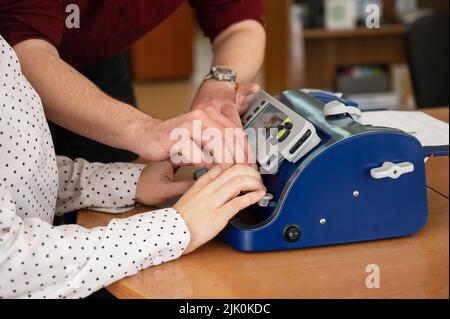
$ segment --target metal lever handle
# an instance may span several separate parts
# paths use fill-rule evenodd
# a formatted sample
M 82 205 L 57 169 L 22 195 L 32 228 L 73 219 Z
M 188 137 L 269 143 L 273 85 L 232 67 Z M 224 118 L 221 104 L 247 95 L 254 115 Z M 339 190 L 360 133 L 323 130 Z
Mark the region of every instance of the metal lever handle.
M 265 207 L 269 207 L 270 204 L 274 197 L 272 194 L 268 193 L 264 196 L 265 197 L 258 202 L 258 206 L 263 208 Z
M 409 162 L 405 162 L 397 164 L 390 162 L 385 162 L 381 167 L 375 168 L 370 171 L 371 175 L 374 179 L 382 179 L 386 178 L 397 179 L 401 177 L 402 175 L 414 172 L 415 168 L 413 164 Z

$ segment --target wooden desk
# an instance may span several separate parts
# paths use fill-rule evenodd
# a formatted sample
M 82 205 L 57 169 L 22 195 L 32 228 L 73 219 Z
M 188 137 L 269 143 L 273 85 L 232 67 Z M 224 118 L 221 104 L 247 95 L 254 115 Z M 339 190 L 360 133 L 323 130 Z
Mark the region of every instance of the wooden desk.
M 449 197 L 449 157 L 437 157 L 429 160 L 427 164 L 427 171 L 429 172 L 427 176 L 427 184 L 431 189 L 440 194 L 448 199 Z
M 449 199 L 430 189 L 428 193 L 429 205 L 429 219 L 425 228 L 417 235 L 405 238 L 301 250 L 265 253 L 245 253 L 236 251 L 218 240 L 213 241 L 192 254 L 173 262 L 146 270 L 133 277 L 127 278 L 108 287 L 109 291 L 119 298 L 449 298 Z M 92 227 L 107 224 L 109 220 L 115 217 L 108 214 L 84 212 L 79 214 L 78 223 L 86 227 Z M 378 264 L 381 271 L 381 289 L 366 289 L 365 284 L 366 275 L 365 269 L 368 264 Z M 443 176 L 447 176 L 448 184 L 448 165 L 436 166 L 433 158 L 427 165 L 428 181 L 434 185 L 441 181 Z M 440 116 L 448 116 L 448 108 L 435 111 Z M 146 210 L 142 208 L 131 213 L 118 217 L 126 217 Z
M 427 169 L 428 173 L 427 178 L 427 184 L 430 188 L 444 196 L 444 197 L 449 198 L 449 157 L 437 157 L 435 158 L 431 158 L 427 164 Z M 448 123 L 449 121 L 449 107 L 445 108 L 439 108 L 427 109 L 426 113 L 432 116 Z

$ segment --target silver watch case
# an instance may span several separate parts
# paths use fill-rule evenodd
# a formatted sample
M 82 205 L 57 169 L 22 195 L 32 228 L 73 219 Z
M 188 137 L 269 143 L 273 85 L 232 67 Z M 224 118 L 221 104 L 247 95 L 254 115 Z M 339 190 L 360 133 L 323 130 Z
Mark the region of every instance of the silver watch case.
M 234 83 L 232 84 L 236 84 L 237 76 L 236 72 L 233 70 L 226 67 L 220 66 L 213 66 L 211 69 L 210 73 L 206 76 L 205 80 L 213 79 L 219 81 L 228 81 Z

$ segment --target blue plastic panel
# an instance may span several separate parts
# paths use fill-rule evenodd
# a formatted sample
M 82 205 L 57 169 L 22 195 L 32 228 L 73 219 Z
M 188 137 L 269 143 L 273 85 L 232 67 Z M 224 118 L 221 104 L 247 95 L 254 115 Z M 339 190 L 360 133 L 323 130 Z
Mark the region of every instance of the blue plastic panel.
M 347 243 L 405 236 L 415 234 L 423 228 L 427 219 L 427 198 L 425 176 L 424 153 L 419 141 L 410 135 L 397 131 L 380 131 L 363 134 L 345 139 L 321 152 L 287 183 L 285 178 L 272 177 L 268 189 L 284 189 L 280 197 L 280 201 L 270 217 L 258 226 L 246 226 L 234 221 L 224 232 L 224 237 L 232 247 L 246 251 L 265 251 L 290 249 Z M 415 171 L 396 180 L 390 179 L 375 180 L 370 175 L 370 170 L 380 166 L 387 161 L 396 163 L 409 162 L 414 163 Z M 287 225 L 298 225 L 302 231 L 302 237 L 298 242 L 290 243 L 283 238 L 283 231 Z M 282 167 L 281 176 L 284 170 L 293 171 L 288 166 Z M 326 219 L 325 225 L 320 223 L 320 219 Z M 355 191 L 359 193 L 358 197 L 353 196 Z

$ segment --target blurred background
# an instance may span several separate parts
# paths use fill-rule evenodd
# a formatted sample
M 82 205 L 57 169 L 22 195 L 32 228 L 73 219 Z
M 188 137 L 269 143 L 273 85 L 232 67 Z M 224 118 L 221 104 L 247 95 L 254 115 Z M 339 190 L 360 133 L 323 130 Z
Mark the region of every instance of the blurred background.
M 427 107 L 448 106 L 449 67 L 448 36 L 449 0 L 265 0 L 268 41 L 265 65 L 257 81 L 266 90 L 273 94 L 292 88 L 315 88 L 344 93 L 346 97 L 358 101 L 363 109 L 395 109 L 408 110 Z M 129 52 L 129 62 L 134 77 L 136 93 L 140 109 L 156 117 L 166 118 L 188 111 L 197 88 L 210 68 L 212 54 L 208 39 L 204 38 L 196 22 L 195 15 L 186 3 L 169 19 L 139 41 Z M 366 12 L 367 6 L 372 4 L 380 8 L 379 27 L 369 28 L 367 23 L 378 22 Z

